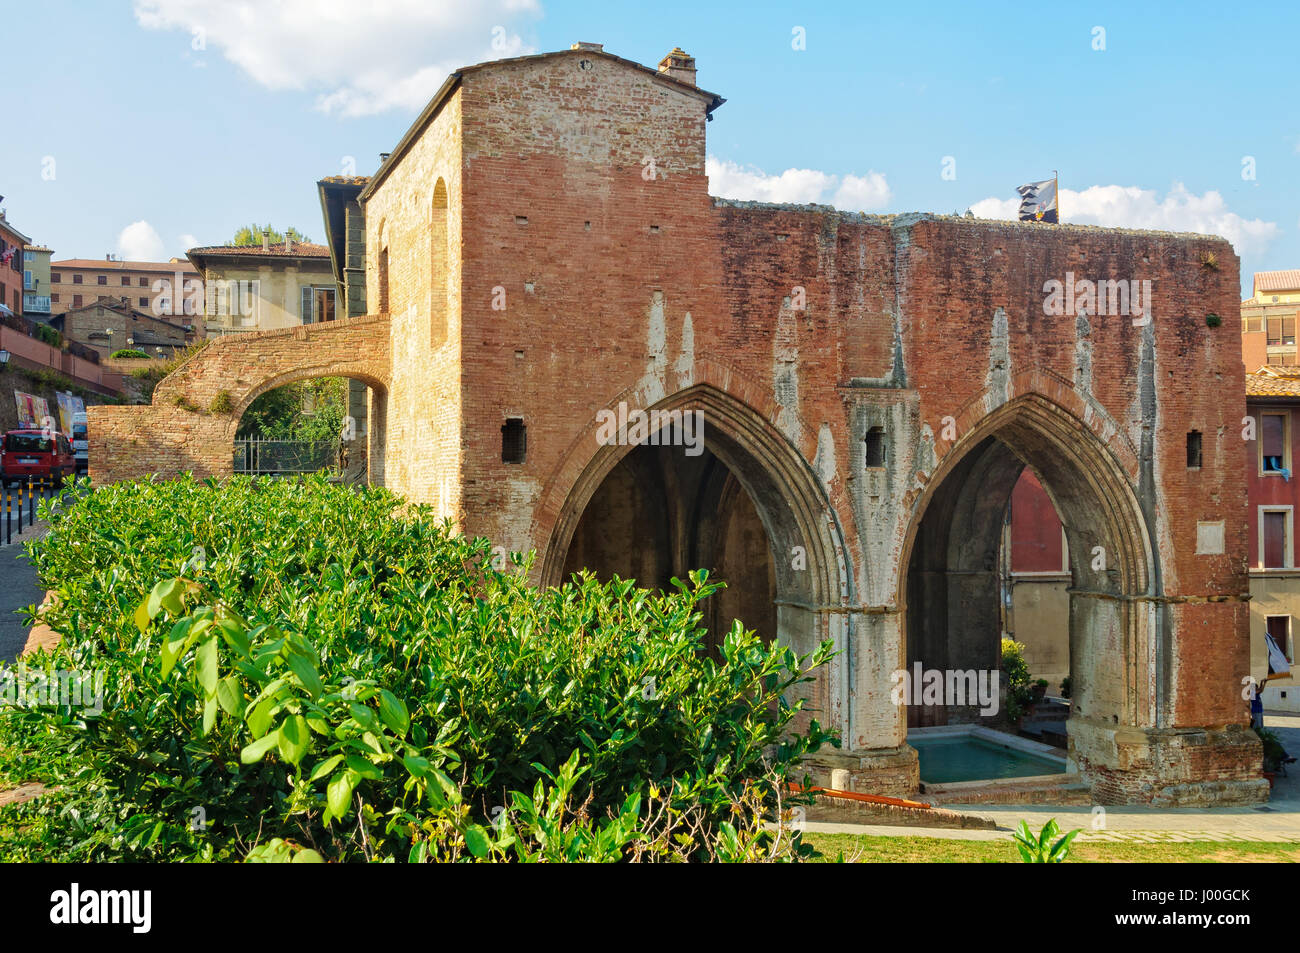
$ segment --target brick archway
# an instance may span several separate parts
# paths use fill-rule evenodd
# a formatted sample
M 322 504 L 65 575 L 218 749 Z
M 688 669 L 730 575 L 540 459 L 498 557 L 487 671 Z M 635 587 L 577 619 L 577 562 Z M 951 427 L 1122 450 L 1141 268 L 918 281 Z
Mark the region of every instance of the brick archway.
M 1071 556 L 1070 616 L 1071 668 L 1075 686 L 1068 725 L 1071 757 L 1100 804 L 1152 798 L 1153 757 L 1170 790 L 1180 791 L 1180 782 L 1195 775 L 1193 757 L 1180 746 L 1198 743 L 1181 736 L 1172 685 L 1169 604 L 1163 595 L 1159 553 L 1136 490 L 1142 476 L 1138 460 L 1112 420 L 1091 406 L 1086 420 L 1039 392 L 1021 392 L 973 423 L 944 453 L 915 501 L 900 559 L 898 602 L 902 615 L 903 654 L 931 653 L 926 668 L 997 667 L 997 598 L 996 559 L 1001 523 L 1012 487 L 1024 465 L 1034 469 L 1063 521 Z
M 697 383 L 644 409 L 662 411 L 703 411 L 705 424 L 704 446 L 721 461 L 751 500 L 764 529 L 774 562 L 778 638 L 801 653 L 810 651 L 825 638 L 835 643 L 838 655 L 806 695 L 821 722 L 848 731 L 849 674 L 852 663 L 852 614 L 844 610 L 854 601 L 854 583 L 846 561 L 843 529 L 819 478 L 800 451 L 753 407 L 712 385 Z M 537 581 L 548 586 L 562 582 L 565 562 L 574 533 L 591 500 L 617 466 L 635 447 L 599 444 L 591 427 L 573 447 L 561 473 L 576 471 L 578 476 L 561 487 L 554 479 L 543 498 L 564 497 L 557 507 L 545 527 L 534 524 L 533 538 L 546 541 Z M 792 558 L 794 547 L 800 547 L 799 558 Z
M 151 405 L 128 407 L 99 406 L 88 409 L 91 477 L 97 484 L 161 473 L 190 471 L 199 476 L 226 476 L 232 472 L 231 446 L 240 416 L 260 393 L 300 380 L 321 377 L 342 377 L 365 381 L 373 396 L 369 434 L 371 456 L 382 450 L 390 369 L 390 327 L 387 315 L 367 315 L 325 323 L 228 337 L 210 342 L 156 386 Z

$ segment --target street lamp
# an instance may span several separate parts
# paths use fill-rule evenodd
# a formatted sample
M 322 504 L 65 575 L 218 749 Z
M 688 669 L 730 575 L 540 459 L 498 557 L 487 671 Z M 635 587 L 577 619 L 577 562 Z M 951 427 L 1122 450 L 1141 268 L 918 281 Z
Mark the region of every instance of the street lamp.
M 0 349 L 0 369 L 6 369 L 10 359 L 10 352 L 5 349 Z

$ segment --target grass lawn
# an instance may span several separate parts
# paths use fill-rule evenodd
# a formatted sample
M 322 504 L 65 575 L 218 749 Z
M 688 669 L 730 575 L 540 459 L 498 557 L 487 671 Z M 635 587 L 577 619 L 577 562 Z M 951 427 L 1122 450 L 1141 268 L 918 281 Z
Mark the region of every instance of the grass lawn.
M 907 837 L 806 833 L 803 838 L 819 852 L 814 861 L 835 862 L 842 854 L 845 860 L 867 863 L 898 863 L 909 862 L 932 863 L 1021 863 L 1013 841 L 989 841 L 957 840 L 927 837 Z M 1070 852 L 1069 862 L 1117 863 L 1138 862 L 1173 863 L 1235 862 L 1295 862 L 1300 860 L 1300 843 L 1229 843 L 1202 841 L 1185 843 L 1076 843 Z

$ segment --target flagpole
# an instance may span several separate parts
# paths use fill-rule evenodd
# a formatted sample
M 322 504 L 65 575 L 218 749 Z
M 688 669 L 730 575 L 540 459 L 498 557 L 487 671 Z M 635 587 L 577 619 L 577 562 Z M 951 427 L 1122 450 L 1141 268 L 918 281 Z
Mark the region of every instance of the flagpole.
M 1053 170 L 1055 179 L 1055 193 L 1057 198 L 1058 210 L 1058 224 L 1063 224 L 1063 219 L 1061 209 L 1061 203 L 1059 185 L 1059 174 L 1058 170 Z

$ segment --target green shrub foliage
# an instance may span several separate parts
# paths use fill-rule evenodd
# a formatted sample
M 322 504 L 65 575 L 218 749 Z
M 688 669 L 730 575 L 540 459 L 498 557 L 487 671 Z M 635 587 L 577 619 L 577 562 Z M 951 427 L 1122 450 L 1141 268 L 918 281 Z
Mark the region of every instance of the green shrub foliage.
M 531 558 L 518 555 L 498 571 L 489 541 L 454 535 L 429 512 L 380 489 L 357 491 L 318 480 L 235 479 L 221 484 L 187 478 L 79 489 L 81 500 L 50 514 L 51 532 L 29 547 L 42 580 L 57 596 L 44 617 L 64 638 L 55 656 L 27 662 L 105 673 L 103 712 L 48 707 L 0 709 L 0 773 L 9 782 L 40 778 L 56 790 L 0 816 L 0 836 L 23 858 L 119 860 L 192 859 L 275 861 L 432 860 L 743 860 L 799 858 L 807 848 L 778 821 L 800 758 L 832 740 L 793 697 L 810 670 L 830 658 L 829 642 L 806 658 L 735 625 L 715 658 L 706 651 L 698 603 L 719 588 L 700 571 L 665 595 L 584 575 L 559 588 L 537 589 L 525 581 Z

